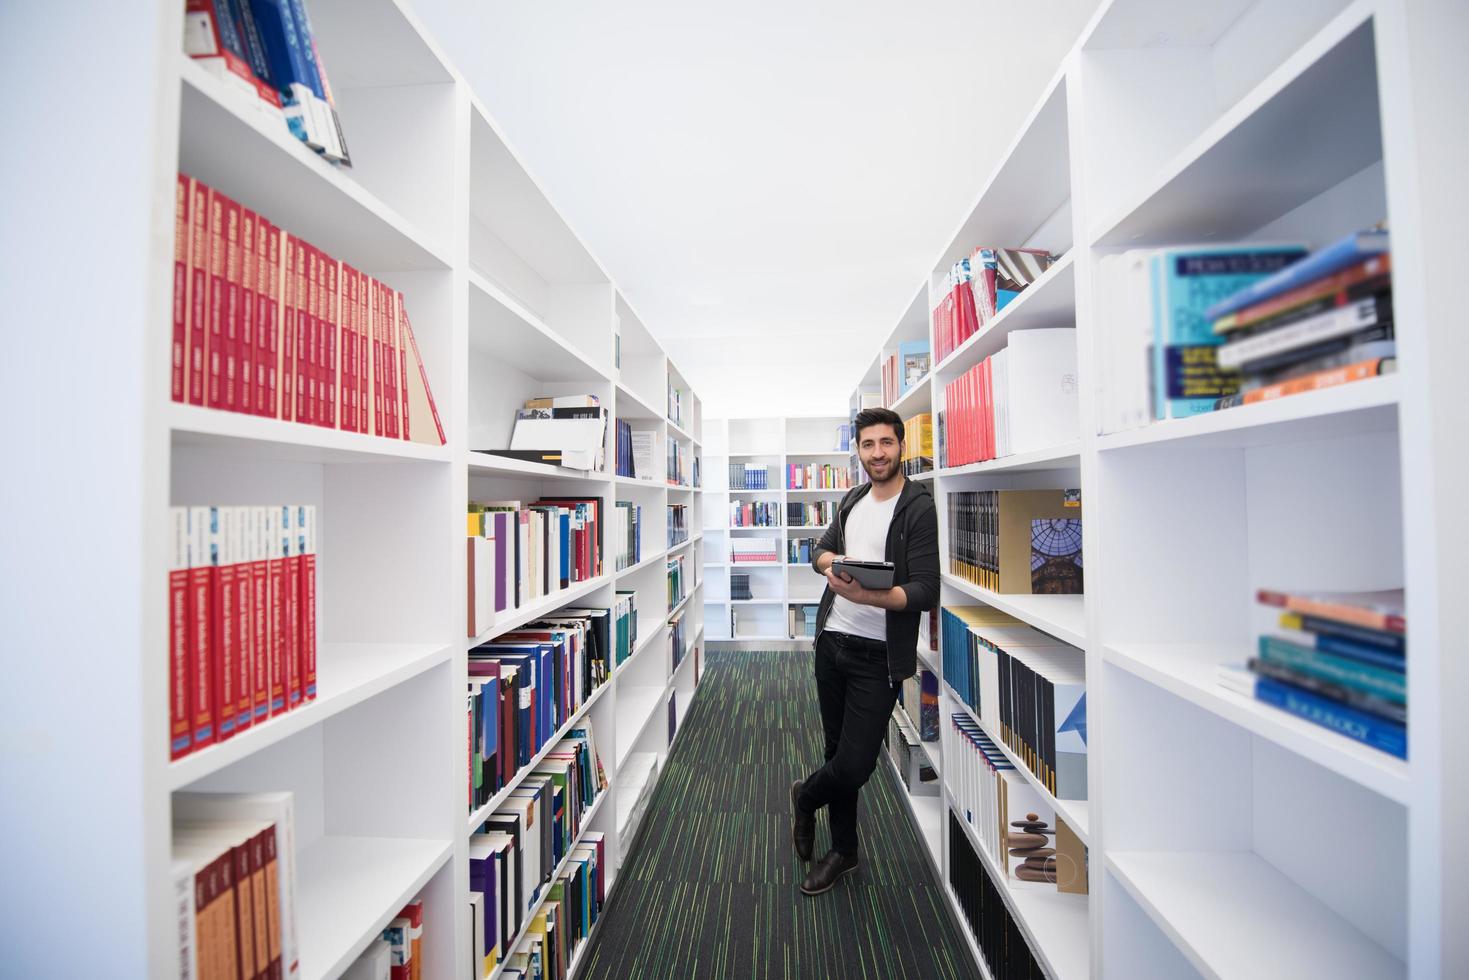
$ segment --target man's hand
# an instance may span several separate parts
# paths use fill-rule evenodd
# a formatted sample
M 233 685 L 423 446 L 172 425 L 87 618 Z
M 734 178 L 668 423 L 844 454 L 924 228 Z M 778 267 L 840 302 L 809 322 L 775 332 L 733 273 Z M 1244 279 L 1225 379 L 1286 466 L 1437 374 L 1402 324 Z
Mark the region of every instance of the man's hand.
M 834 593 L 858 604 L 873 604 L 866 596 L 870 591 L 848 575 L 840 574 L 829 567 L 826 573 L 828 584 Z

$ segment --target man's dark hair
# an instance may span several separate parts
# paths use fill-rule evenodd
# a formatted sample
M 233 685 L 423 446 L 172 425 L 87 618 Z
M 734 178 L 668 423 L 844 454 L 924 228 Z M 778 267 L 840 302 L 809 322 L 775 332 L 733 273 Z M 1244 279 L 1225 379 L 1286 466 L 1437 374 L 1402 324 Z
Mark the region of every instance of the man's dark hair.
M 868 408 L 860 411 L 855 417 L 853 423 L 854 440 L 860 445 L 861 433 L 864 428 L 875 425 L 886 424 L 892 426 L 899 442 L 903 442 L 905 435 L 903 421 L 897 413 L 885 408 Z

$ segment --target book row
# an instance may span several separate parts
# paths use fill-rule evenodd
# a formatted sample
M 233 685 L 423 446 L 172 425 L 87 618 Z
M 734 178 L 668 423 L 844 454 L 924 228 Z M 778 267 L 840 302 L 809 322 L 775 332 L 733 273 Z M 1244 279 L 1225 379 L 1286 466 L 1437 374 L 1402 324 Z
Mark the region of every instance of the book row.
M 730 560 L 731 564 L 752 563 L 764 563 L 779 562 L 780 539 L 757 536 L 746 536 L 730 537 Z
M 931 324 L 936 358 L 940 364 L 971 337 L 986 328 L 1010 302 L 1014 300 L 1055 262 L 1057 257 L 1042 249 L 980 247 L 951 267 L 944 291 L 931 311 Z
M 1087 799 L 1087 746 L 1085 662 L 1081 651 L 1030 627 L 1014 617 L 987 606 L 944 607 L 942 613 L 942 664 L 944 679 L 959 700 L 970 708 L 988 731 L 995 733 L 1053 795 L 1061 799 Z
M 297 858 L 293 802 L 291 793 L 180 793 L 172 797 L 171 871 L 181 980 L 289 980 L 300 977 L 300 938 L 297 928 Z
M 654 454 L 657 435 L 655 431 L 634 429 L 629 422 L 619 419 L 616 423 L 616 475 L 646 480 L 655 480 L 654 465 Z
M 1046 975 L 1035 958 L 1018 923 L 1013 918 L 998 885 L 963 830 L 956 814 L 950 809 L 948 813 L 950 846 L 948 872 L 948 882 L 963 917 L 976 941 L 989 975 L 1007 980 L 1045 980 Z
M 367 948 L 342 975 L 342 980 L 422 980 L 424 965 L 424 903 L 420 896 L 408 903 L 389 923 L 380 935 L 369 943 Z
M 246 106 L 278 121 L 296 138 L 331 162 L 351 167 L 351 160 L 323 63 L 304 0 L 185 0 L 183 51 L 225 84 Z
M 849 469 L 845 466 L 826 464 L 806 464 L 792 463 L 787 465 L 786 484 L 787 489 L 848 489 L 852 486 Z
M 689 396 L 689 392 L 669 381 L 667 385 L 668 396 L 666 418 L 680 428 L 684 428 L 684 408 Z
M 780 527 L 780 504 L 774 501 L 757 501 L 747 502 L 732 499 L 730 503 L 730 527 Z
M 1084 589 L 1080 490 L 1004 490 L 1000 491 L 952 491 L 946 499 L 951 574 L 1000 594 L 1081 594 Z
M 690 534 L 688 514 L 689 509 L 688 505 L 678 504 L 669 504 L 667 508 L 667 545 L 671 548 L 688 541 Z
M 1219 682 L 1226 688 L 1278 708 L 1399 758 L 1407 758 L 1406 622 L 1403 590 L 1368 593 L 1301 593 L 1261 590 L 1256 599 L 1269 612 L 1277 612 L 1277 629 L 1258 638 L 1257 654 L 1244 665 L 1220 665 Z
M 686 596 L 692 588 L 692 580 L 686 576 L 686 556 L 680 555 L 667 559 L 667 590 L 668 610 L 672 611 Z
M 730 462 L 728 466 L 728 481 L 730 489 L 764 490 L 774 488 L 770 480 L 770 466 L 762 465 Z
M 1098 408 L 1102 432 L 1112 432 L 1334 386 L 1391 372 L 1396 363 L 1388 232 L 1376 228 L 1352 234 L 1312 253 L 1301 245 L 1221 245 L 1136 249 L 1103 258 L 1100 269 L 1102 280 L 1114 285 L 1103 293 L 1099 319 L 1105 332 L 1108 383 L 1099 389 Z
M 502 959 L 519 952 L 517 939 L 545 933 L 538 925 L 547 904 L 555 905 L 566 897 L 558 869 L 573 869 L 589 858 L 596 868 L 603 866 L 600 839 L 583 833 L 585 816 L 608 786 L 589 722 L 556 745 L 469 838 L 470 898 L 478 959 L 487 975 Z M 584 902 L 589 896 L 583 891 L 579 896 Z
M 887 745 L 888 752 L 900 781 L 910 796 L 936 796 L 940 794 L 938 774 L 933 768 L 929 757 L 921 747 L 921 739 L 906 713 L 896 707 L 889 718 Z
M 908 476 L 929 472 L 933 470 L 935 461 L 934 448 L 935 444 L 933 419 L 931 413 L 920 413 L 904 420 L 904 437 L 901 464 L 903 473 Z
M 669 619 L 670 631 L 669 647 L 670 661 L 670 673 L 677 670 L 687 654 L 687 642 L 688 638 L 685 634 L 685 613 L 681 611 Z
M 469 594 L 467 634 L 471 639 L 486 631 L 498 616 L 552 596 L 572 585 L 603 575 L 600 540 L 601 498 L 544 498 L 530 503 L 518 501 L 471 502 L 468 508 L 468 586 Z
M 828 525 L 837 513 L 838 501 L 823 500 L 810 502 L 787 501 L 787 527 L 801 527 L 822 528 Z
M 699 481 L 696 479 L 697 459 L 693 454 L 692 447 L 670 437 L 667 441 L 666 481 L 669 485 L 683 487 L 697 486 Z
M 935 742 L 939 740 L 939 722 L 938 705 L 939 685 L 937 675 L 921 666 L 916 673 L 902 682 L 902 689 L 899 702 L 911 723 L 917 728 L 921 742 Z
M 941 415 L 940 458 L 944 467 L 960 466 L 1015 454 L 1047 449 L 1075 440 L 1079 434 L 1077 360 L 1074 328 L 1016 330 L 1009 334 L 1005 348 L 979 362 L 944 387 L 944 405 Z
M 605 898 L 604 864 L 605 858 L 604 837 L 589 833 L 583 836 L 584 843 L 573 850 L 565 870 L 550 887 L 540 908 L 530 921 L 523 939 L 504 960 L 503 980 L 565 980 L 570 964 L 599 918 Z
M 615 560 L 615 568 L 620 571 L 635 565 L 642 560 L 641 547 L 642 506 L 631 501 L 617 500 L 612 513 L 612 520 L 610 545 L 613 549 Z
M 750 573 L 731 572 L 729 578 L 729 592 L 731 600 L 742 601 L 754 599 L 751 588 Z
M 925 339 L 904 341 L 895 349 L 883 350 L 880 355 L 880 371 L 882 404 L 889 407 L 913 387 L 922 381 L 929 372 L 931 360 L 929 342 Z
M 631 606 L 613 608 L 568 609 L 472 648 L 468 654 L 468 689 L 467 706 L 470 737 L 468 764 L 469 810 L 474 811 L 510 783 L 562 726 L 585 704 L 590 694 L 608 680 L 630 626 L 623 621 L 631 612 Z
M 788 635 L 794 639 L 805 638 L 814 640 L 819 607 L 815 602 L 788 606 L 788 620 L 787 629 Z
M 813 553 L 819 539 L 812 537 L 792 537 L 786 541 L 786 560 L 788 564 L 809 565 L 813 558 Z
M 315 506 L 170 507 L 168 584 L 169 662 L 169 759 L 177 759 L 232 737 L 255 725 L 315 700 L 317 693 L 317 522 Z
M 180 173 L 177 180 L 170 386 L 172 401 L 358 433 L 443 446 L 444 430 L 401 293 L 325 253 L 202 182 Z
M 943 750 L 956 816 L 972 827 L 982 847 L 1007 879 L 1054 884 L 1059 893 L 1081 894 L 1088 893 L 1087 850 L 1072 828 L 1051 811 L 1040 794 L 1012 765 L 1001 750 L 973 720 L 957 713 L 946 730 Z M 1047 813 L 1057 817 L 1054 829 L 1041 817 Z

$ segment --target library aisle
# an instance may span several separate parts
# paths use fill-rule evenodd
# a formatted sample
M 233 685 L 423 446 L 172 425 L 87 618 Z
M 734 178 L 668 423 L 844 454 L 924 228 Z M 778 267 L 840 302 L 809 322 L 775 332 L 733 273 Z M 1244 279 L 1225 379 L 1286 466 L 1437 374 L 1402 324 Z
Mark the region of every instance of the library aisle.
M 831 892 L 810 899 L 799 891 L 807 866 L 795 856 L 789 837 L 789 783 L 820 762 L 821 729 L 809 651 L 710 649 L 701 686 L 651 801 L 639 841 L 619 874 L 619 884 L 592 936 L 578 980 L 610 980 L 629 977 L 841 977 L 847 980 L 967 980 L 980 976 L 949 913 L 931 864 L 887 764 L 882 761 L 862 793 L 860 825 L 864 847 L 862 868 Z M 829 838 L 825 816 L 819 816 L 815 854 L 825 854 Z

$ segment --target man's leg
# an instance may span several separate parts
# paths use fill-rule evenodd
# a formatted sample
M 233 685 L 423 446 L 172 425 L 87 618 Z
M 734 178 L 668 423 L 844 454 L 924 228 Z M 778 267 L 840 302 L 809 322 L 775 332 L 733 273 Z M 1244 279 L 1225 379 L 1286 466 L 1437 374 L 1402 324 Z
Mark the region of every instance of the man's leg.
M 845 678 L 836 661 L 840 646 L 833 633 L 825 632 L 819 637 L 813 653 L 813 660 L 823 727 L 825 760 L 829 761 L 837 752 L 845 709 Z M 801 860 L 810 860 L 815 829 L 814 812 L 827 802 L 818 784 L 815 794 L 810 789 L 810 777 L 804 781 L 797 781 L 792 788 L 793 843 Z
M 858 803 L 860 790 L 875 770 L 896 698 L 896 691 L 889 680 L 885 652 L 858 649 L 848 652 L 853 665 L 847 674 L 846 694 L 838 750 L 828 764 L 835 785 L 829 800 L 829 814 L 833 849 L 849 859 L 855 857 L 859 850 L 858 823 Z

